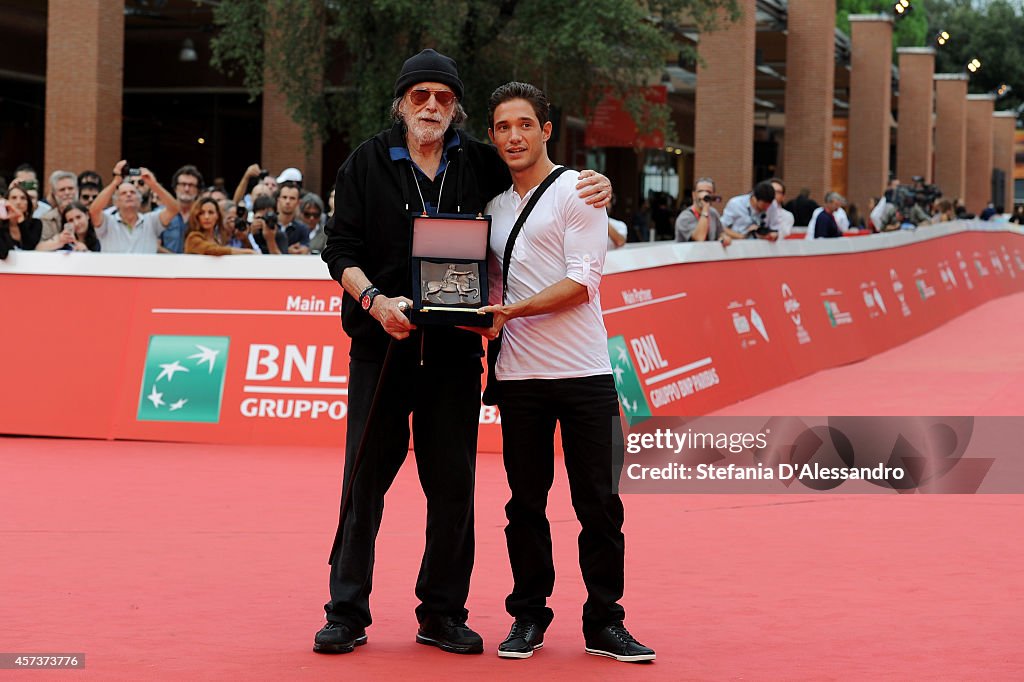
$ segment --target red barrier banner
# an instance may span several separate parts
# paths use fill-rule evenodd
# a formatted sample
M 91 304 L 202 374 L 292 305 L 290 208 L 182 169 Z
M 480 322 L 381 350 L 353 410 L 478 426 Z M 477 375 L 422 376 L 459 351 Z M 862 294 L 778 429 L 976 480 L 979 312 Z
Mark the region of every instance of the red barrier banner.
M 267 258 L 14 253 L 0 263 L 0 312 L 6 325 L 0 346 L 6 361 L 0 385 L 0 434 L 221 443 L 343 444 L 347 409 L 348 340 L 340 328 L 341 290 L 317 259 L 296 257 Z M 950 228 L 931 237 L 906 235 L 793 243 L 733 244 L 727 252 L 717 245 L 659 245 L 613 252 L 601 288 L 612 364 L 625 415 L 701 415 L 812 372 L 865 358 L 923 333 L 981 303 L 1024 288 L 1024 243 L 1014 231 L 978 231 Z M 499 415 L 493 408 L 480 407 L 480 451 L 500 451 Z
M 1018 234 L 965 232 L 908 246 L 838 255 L 679 264 L 606 276 L 601 289 L 611 358 L 624 413 L 628 418 L 656 415 L 701 415 L 819 370 L 861 360 L 924 333 L 983 302 L 1024 289 L 1024 245 Z

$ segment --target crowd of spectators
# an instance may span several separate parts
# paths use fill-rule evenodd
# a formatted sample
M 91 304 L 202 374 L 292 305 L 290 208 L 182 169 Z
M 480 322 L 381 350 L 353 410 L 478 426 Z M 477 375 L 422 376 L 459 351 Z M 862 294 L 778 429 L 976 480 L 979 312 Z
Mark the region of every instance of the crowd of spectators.
M 12 250 L 130 253 L 251 254 L 292 255 L 319 254 L 326 242 L 325 226 L 333 205 L 333 190 L 328 202 L 303 188 L 302 170 L 288 167 L 276 176 L 257 164 L 249 165 L 229 198 L 221 179 L 207 186 L 200 170 L 189 164 L 175 171 L 166 190 L 147 168 L 130 168 L 123 160 L 115 166 L 108 184 L 97 171 L 53 171 L 44 188 L 30 164 L 19 165 L 10 184 L 0 183 L 0 258 Z M 910 186 L 892 178 L 883 196 L 872 198 L 863 214 L 836 192 L 827 193 L 819 205 L 806 187 L 787 202 L 785 184 L 779 177 L 761 181 L 749 192 L 726 200 L 716 194 L 714 178 L 700 177 L 693 185 L 690 203 L 673 212 L 672 197 L 659 193 L 645 199 L 628 224 L 609 217 L 609 248 L 619 248 L 629 241 L 645 242 L 674 236 L 675 241 L 719 241 L 726 246 L 736 239 L 753 238 L 773 241 L 798 236 L 801 228 L 806 239 L 840 237 L 848 233 L 883 232 L 918 228 L 958 219 L 976 219 L 1000 222 L 1024 223 L 1024 206 L 1018 205 L 1011 215 L 1001 206 L 990 205 L 977 216 L 967 212 L 961 198 L 947 199 L 917 177 Z
M 674 217 L 674 237 L 677 242 L 719 241 L 726 246 L 736 239 L 754 238 L 774 241 L 787 238 L 835 238 L 850 234 L 863 234 L 915 229 L 953 220 L 975 219 L 999 222 L 1024 223 L 1024 206 L 1018 205 L 1012 214 L 1006 213 L 1001 205 L 990 205 L 977 216 L 966 211 L 963 200 L 944 198 L 935 186 L 925 184 L 921 178 L 915 178 L 912 185 L 902 185 L 898 179 L 891 179 L 883 195 L 871 198 L 866 212 L 862 213 L 839 193 L 827 192 L 820 204 L 812 198 L 810 189 L 802 188 L 795 198 L 787 201 L 785 183 L 779 178 L 772 178 L 758 183 L 750 192 L 727 199 L 721 212 L 717 208 L 724 199 L 715 193 L 715 179 L 701 176 L 694 182 L 690 205 L 684 205 Z M 645 200 L 633 218 L 630 241 L 653 241 L 666 238 L 660 225 L 670 213 L 666 207 L 671 204 L 663 195 Z
M 99 172 L 88 170 L 77 174 L 66 170 L 53 171 L 43 187 L 34 168 L 25 163 L 17 168 L 10 183 L 0 182 L 0 259 L 13 250 L 159 254 L 273 254 L 292 255 L 319 254 L 325 243 L 324 229 L 329 213 L 322 198 L 304 189 L 302 170 L 289 167 L 276 176 L 254 163 L 245 172 L 231 198 L 221 180 L 206 186 L 202 173 L 192 164 L 177 169 L 166 189 L 146 167 L 132 168 L 123 159 L 114 166 L 108 183 Z M 333 191 L 328 203 L 333 210 Z

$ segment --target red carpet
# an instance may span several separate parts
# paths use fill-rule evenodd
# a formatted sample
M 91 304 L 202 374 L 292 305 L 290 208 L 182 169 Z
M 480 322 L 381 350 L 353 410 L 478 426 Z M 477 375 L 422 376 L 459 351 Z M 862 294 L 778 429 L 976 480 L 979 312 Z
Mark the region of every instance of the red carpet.
M 499 661 L 493 651 L 510 626 L 501 604 L 510 582 L 502 530 L 506 488 L 498 456 L 481 454 L 478 479 L 478 552 L 470 603 L 471 623 L 485 637 L 486 654 L 463 658 L 415 644 L 413 583 L 422 547 L 423 499 L 408 463 L 390 494 L 379 544 L 369 644 L 350 656 L 320 656 L 309 651 L 327 596 L 325 557 L 334 534 L 342 458 L 334 449 L 301 449 L 0 438 L 0 624 L 0 652 L 85 652 L 86 670 L 33 674 L 33 679 L 443 679 L 733 679 L 1022 679 L 1020 647 L 1024 626 L 1018 607 L 1024 588 L 1024 545 L 1019 541 L 1024 502 L 1017 496 L 627 496 L 627 624 L 640 640 L 658 649 L 658 662 L 642 667 L 584 655 L 578 617 L 584 595 L 576 559 L 577 524 L 569 506 L 564 471 L 558 476 L 550 508 L 559 576 L 552 605 L 557 614 L 542 651 L 528 661 Z M 733 408 L 752 414 L 836 414 L 1003 414 L 1021 410 L 1023 358 L 1010 331 L 1023 319 L 1024 295 L 989 304 L 912 343 L 868 361 L 806 378 Z

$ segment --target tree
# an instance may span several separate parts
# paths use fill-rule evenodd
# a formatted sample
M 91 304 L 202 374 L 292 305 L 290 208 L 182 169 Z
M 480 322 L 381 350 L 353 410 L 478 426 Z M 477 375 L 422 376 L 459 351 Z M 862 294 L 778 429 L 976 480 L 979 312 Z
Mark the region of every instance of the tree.
M 913 10 L 901 17 L 896 17 L 893 12 L 894 0 L 837 0 L 837 10 L 836 15 L 837 27 L 850 36 L 850 27 L 848 17 L 853 14 L 888 14 L 894 16 L 893 37 L 894 49 L 900 47 L 920 47 L 927 44 L 929 27 L 928 14 L 932 3 L 916 0 L 913 4 Z
M 470 129 L 479 134 L 485 129 L 486 99 L 496 86 L 512 79 L 533 82 L 546 91 L 551 101 L 576 111 L 597 100 L 607 87 L 623 97 L 642 130 L 667 122 L 668 108 L 649 105 L 634 89 L 660 77 L 668 55 L 680 53 L 672 28 L 682 19 L 704 31 L 738 16 L 738 0 L 598 0 L 556 2 L 538 0 L 221 0 L 213 15 L 221 31 L 212 41 L 214 65 L 230 74 L 240 70 L 245 85 L 253 98 L 263 90 L 265 76 L 284 94 L 295 119 L 305 130 L 307 146 L 331 129 L 341 130 L 354 143 L 385 127 L 395 78 L 404 59 L 429 46 L 455 58 L 465 87 Z M 344 82 L 326 84 L 322 74 L 339 62 L 344 64 Z M 277 32 L 265 54 L 262 46 L 267 31 Z
M 1019 3 L 1012 3 L 1007 0 L 992 0 L 982 3 L 965 0 L 931 0 L 929 16 L 931 36 L 946 30 L 950 35 L 949 41 L 937 49 L 936 68 L 937 72 L 965 73 L 967 63 L 974 59 L 980 60 L 983 66 L 975 73 L 970 74 L 969 90 L 974 93 L 995 92 L 1003 83 L 1012 87 L 1009 94 L 997 102 L 997 109 L 1008 109 L 1019 105 L 1024 98 L 1024 50 L 1020 36 L 1024 34 L 1024 14 Z

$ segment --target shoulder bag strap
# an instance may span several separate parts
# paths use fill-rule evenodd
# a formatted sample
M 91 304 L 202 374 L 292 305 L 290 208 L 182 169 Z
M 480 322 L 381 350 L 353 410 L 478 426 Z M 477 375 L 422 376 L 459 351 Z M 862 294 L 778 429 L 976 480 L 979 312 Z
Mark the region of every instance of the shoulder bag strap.
M 514 225 L 505 246 L 502 264 L 502 302 L 506 302 L 506 295 L 508 276 L 514 244 L 526 220 L 541 196 L 547 189 L 563 172 L 568 171 L 567 167 L 563 166 L 554 169 L 536 189 Z

